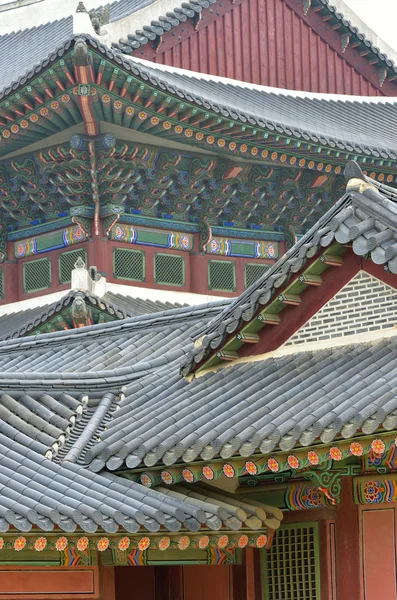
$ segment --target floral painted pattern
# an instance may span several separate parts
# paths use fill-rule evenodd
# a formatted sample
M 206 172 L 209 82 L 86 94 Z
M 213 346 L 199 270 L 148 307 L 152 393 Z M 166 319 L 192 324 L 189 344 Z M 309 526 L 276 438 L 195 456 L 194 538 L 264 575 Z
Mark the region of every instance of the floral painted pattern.
M 85 536 L 84 536 L 80 538 L 79 539 L 77 542 L 77 547 L 79 551 L 84 551 L 87 549 L 89 542 L 88 538 Z
M 17 551 L 21 551 L 24 547 L 25 549 L 26 542 L 26 538 L 22 536 L 19 536 L 14 542 L 14 549 Z
M 238 540 L 238 547 L 240 548 L 242 548 L 246 547 L 249 541 L 249 539 L 247 535 L 241 535 Z
M 267 462 L 267 465 L 269 469 L 273 472 L 278 472 L 279 470 L 279 464 L 277 460 L 273 458 L 269 458 Z
M 159 550 L 164 551 L 168 549 L 170 545 L 171 541 L 169 537 L 165 536 L 166 537 L 162 537 L 159 542 Z
M 130 545 L 130 538 L 125 536 L 119 540 L 118 546 L 119 550 L 124 551 L 128 549 Z
M 0 550 L 3 549 L 4 545 L 4 539 L 2 538 L 0 538 Z
M 306 490 L 306 501 L 309 506 L 314 507 L 318 507 L 322 506 L 322 499 L 321 492 L 314 486 L 310 487 Z
M 265 534 L 261 534 L 256 540 L 255 544 L 257 548 L 263 548 L 267 543 L 267 537 Z
M 218 546 L 219 548 L 223 548 L 227 547 L 228 543 L 229 543 L 229 539 L 227 535 L 221 535 L 218 539 Z
M 98 551 L 105 551 L 109 546 L 109 539 L 105 537 L 102 538 L 97 541 L 97 547 Z
M 187 549 L 190 545 L 190 538 L 187 536 L 182 536 L 179 541 L 178 543 L 179 549 L 183 550 Z
M 382 454 L 385 452 L 386 446 L 385 448 L 385 444 L 382 440 L 378 439 L 374 439 L 371 444 L 371 448 L 375 454 Z
M 225 476 L 229 478 L 233 478 L 235 474 L 235 470 L 234 470 L 233 466 L 228 463 L 227 463 L 223 465 L 223 472 Z
M 245 464 L 245 468 L 247 472 L 251 475 L 256 475 L 257 473 L 257 467 L 255 463 L 251 461 L 247 461 Z
M 205 479 L 209 480 L 213 480 L 214 478 L 214 473 L 212 468 L 208 466 L 204 466 L 202 470 L 203 475 Z
M 200 549 L 204 549 L 208 547 L 210 541 L 209 536 L 205 535 L 199 539 L 199 544 L 198 544 Z
M 382 497 L 383 488 L 380 487 L 376 481 L 371 480 L 366 482 L 364 486 L 364 496 L 367 503 L 376 503 L 381 501 Z
M 338 461 L 342 459 L 342 453 L 340 449 L 334 446 L 330 448 L 329 454 L 331 459 Z
M 140 481 L 143 486 L 150 488 L 152 485 L 152 480 L 150 476 L 145 473 L 142 473 L 140 476 Z
M 171 485 L 173 482 L 173 478 L 170 472 L 168 471 L 162 471 L 161 474 L 161 478 L 164 483 L 168 485 Z
M 148 537 L 144 537 L 140 539 L 138 543 L 138 549 L 141 551 L 147 550 L 149 548 L 150 544 L 150 540 Z
M 352 442 L 350 446 L 350 453 L 355 456 L 362 456 L 363 454 L 363 448 L 361 444 L 357 442 Z
M 307 455 L 308 460 L 311 465 L 318 465 L 319 463 L 319 458 L 318 454 L 314 451 L 309 451 Z
M 190 469 L 186 468 L 182 470 L 182 474 L 183 478 L 186 482 L 192 483 L 194 481 L 194 477 L 193 473 Z
M 39 552 L 44 550 L 47 544 L 47 539 L 44 537 L 40 537 L 36 539 L 34 545 L 34 549 Z
M 298 469 L 300 465 L 300 463 L 296 456 L 292 455 L 289 455 L 287 459 L 288 465 L 293 469 Z

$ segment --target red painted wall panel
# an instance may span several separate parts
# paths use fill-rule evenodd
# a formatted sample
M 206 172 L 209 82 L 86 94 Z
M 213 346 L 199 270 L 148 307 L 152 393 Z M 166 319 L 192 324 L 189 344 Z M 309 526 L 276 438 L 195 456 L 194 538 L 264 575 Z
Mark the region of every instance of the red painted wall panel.
M 0 598 L 6 600 L 17 597 L 26 599 L 31 598 L 39 599 L 52 597 L 57 598 L 98 598 L 99 592 L 97 567 L 77 567 L 69 569 L 65 567 L 11 566 L 7 567 L 0 567 Z
M 326 93 L 365 95 L 383 95 L 378 90 L 351 66 L 293 11 L 281 0 L 246 0 L 229 11 L 179 43 L 159 54 L 154 58 L 154 62 L 263 85 L 289 89 Z
M 229 566 L 225 565 L 219 566 L 195 565 L 183 566 L 184 600 L 200 600 L 213 598 L 219 600 L 229 600 Z
M 362 516 L 363 521 L 362 526 L 363 562 L 364 584 L 364 596 L 365 600 L 396 600 L 396 568 L 395 545 L 395 523 L 394 508 L 371 511 L 363 511 Z

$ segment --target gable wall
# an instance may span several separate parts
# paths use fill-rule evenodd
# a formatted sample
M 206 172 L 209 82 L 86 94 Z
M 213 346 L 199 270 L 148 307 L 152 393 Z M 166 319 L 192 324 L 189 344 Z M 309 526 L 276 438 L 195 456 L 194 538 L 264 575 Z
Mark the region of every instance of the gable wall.
M 313 317 L 287 341 L 285 345 L 293 345 L 327 340 L 389 328 L 397 325 L 397 291 L 365 272 L 361 271 Z
M 244 0 L 202 28 L 203 23 L 198 27 L 198 31 L 187 37 L 183 34 L 186 24 L 174 37 L 171 44 L 165 40 L 166 50 L 150 58 L 155 62 L 167 65 L 258 84 L 288 89 L 325 93 L 364 95 L 383 95 L 351 66 L 293 11 L 285 4 L 284 0 Z M 180 43 L 175 43 L 177 39 L 181 39 Z M 136 51 L 135 55 L 139 57 L 140 53 Z

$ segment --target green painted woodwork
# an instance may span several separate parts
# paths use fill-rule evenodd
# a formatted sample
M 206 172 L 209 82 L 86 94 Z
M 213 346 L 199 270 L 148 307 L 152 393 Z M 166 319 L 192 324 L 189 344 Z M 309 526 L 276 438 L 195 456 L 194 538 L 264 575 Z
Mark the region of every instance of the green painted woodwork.
M 24 291 L 28 293 L 39 291 L 49 288 L 51 284 L 51 264 L 48 258 L 42 258 L 24 263 L 23 268 L 23 281 Z
M 276 530 L 271 548 L 266 551 L 261 551 L 262 583 L 262 594 L 263 600 L 320 600 L 320 560 L 318 526 L 317 521 L 298 524 L 282 525 Z
M 5 283 L 4 270 L 2 269 L 0 269 L 0 300 L 4 298 L 5 288 Z
M 247 288 L 254 283 L 259 280 L 262 275 L 269 269 L 270 265 L 263 264 L 257 263 L 246 263 L 244 267 L 244 275 L 245 287 Z
M 210 260 L 208 263 L 208 287 L 210 290 L 217 291 L 232 292 L 236 291 L 236 271 L 235 262 L 231 261 Z
M 280 315 L 280 319 L 282 319 L 281 313 L 288 305 L 281 300 L 281 296 L 299 297 L 306 290 L 307 286 L 303 281 L 301 277 L 294 277 L 291 283 L 282 290 L 282 294 L 276 294 L 269 304 L 260 313 L 256 314 L 241 328 L 240 332 L 244 334 L 257 333 L 265 327 L 271 327 L 265 323 L 262 317 L 268 314 L 273 315 Z M 303 275 L 320 275 L 325 271 L 330 268 L 322 259 L 322 254 L 303 273 Z M 237 337 L 237 331 L 235 336 L 231 338 L 217 351 L 230 352 L 236 352 L 245 342 Z M 342 257 L 348 248 L 335 242 L 326 252 L 327 255 Z M 221 362 L 220 358 L 215 352 L 208 360 L 199 367 L 199 371 L 213 366 Z
M 154 254 L 154 279 L 157 284 L 173 286 L 183 286 L 185 283 L 185 262 L 183 256 L 159 253 Z
M 121 248 L 115 248 L 113 251 L 113 273 L 116 278 L 142 282 L 145 281 L 145 256 L 144 252 L 140 251 Z

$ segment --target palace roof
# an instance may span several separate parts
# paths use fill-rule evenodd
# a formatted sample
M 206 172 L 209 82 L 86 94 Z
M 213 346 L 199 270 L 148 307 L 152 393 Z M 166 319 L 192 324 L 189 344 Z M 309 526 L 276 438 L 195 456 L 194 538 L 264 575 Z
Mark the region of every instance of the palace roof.
M 14 64 L 10 72 L 12 81 L 5 72 L 1 79 L 3 87 L 0 96 L 0 101 L 49 67 L 71 49 L 76 41 L 84 39 L 88 45 L 136 76 L 143 82 L 204 109 L 209 110 L 222 117 L 234 119 L 245 124 L 292 136 L 303 141 L 310 141 L 327 146 L 384 158 L 397 158 L 395 133 L 389 125 L 397 116 L 397 104 L 388 98 L 366 99 L 359 97 L 339 96 L 337 100 L 328 99 L 327 95 L 291 92 L 247 84 L 230 79 L 212 77 L 175 68 L 158 65 L 132 58 L 110 49 L 89 36 L 69 36 L 65 39 L 54 37 L 49 29 L 48 34 L 52 43 L 37 44 L 37 54 L 33 54 L 30 66 L 24 62 L 20 69 Z M 12 61 L 8 59 L 6 48 L 1 54 L 4 64 L 0 70 L 10 68 Z M 16 79 L 14 75 L 23 69 L 23 75 Z
M 315 312 L 360 269 L 387 265 L 387 277 L 394 278 L 397 249 L 397 196 L 393 189 L 366 178 L 356 163 L 349 163 L 345 174 L 348 181 L 346 194 L 293 249 L 235 302 L 222 301 L 194 307 L 182 307 L 80 328 L 0 341 L 0 483 L 3 487 L 0 502 L 0 530 L 12 525 L 25 532 L 35 525 L 44 530 L 52 529 L 117 532 L 200 530 L 264 530 L 278 527 L 281 516 L 277 511 L 219 489 L 203 487 L 203 481 L 218 477 L 298 468 L 390 447 L 395 438 L 397 402 L 395 397 L 397 337 L 394 328 L 347 342 L 283 347 L 283 341 L 307 321 L 308 307 Z M 186 373 L 196 366 L 196 372 L 186 377 L 180 372 Z

